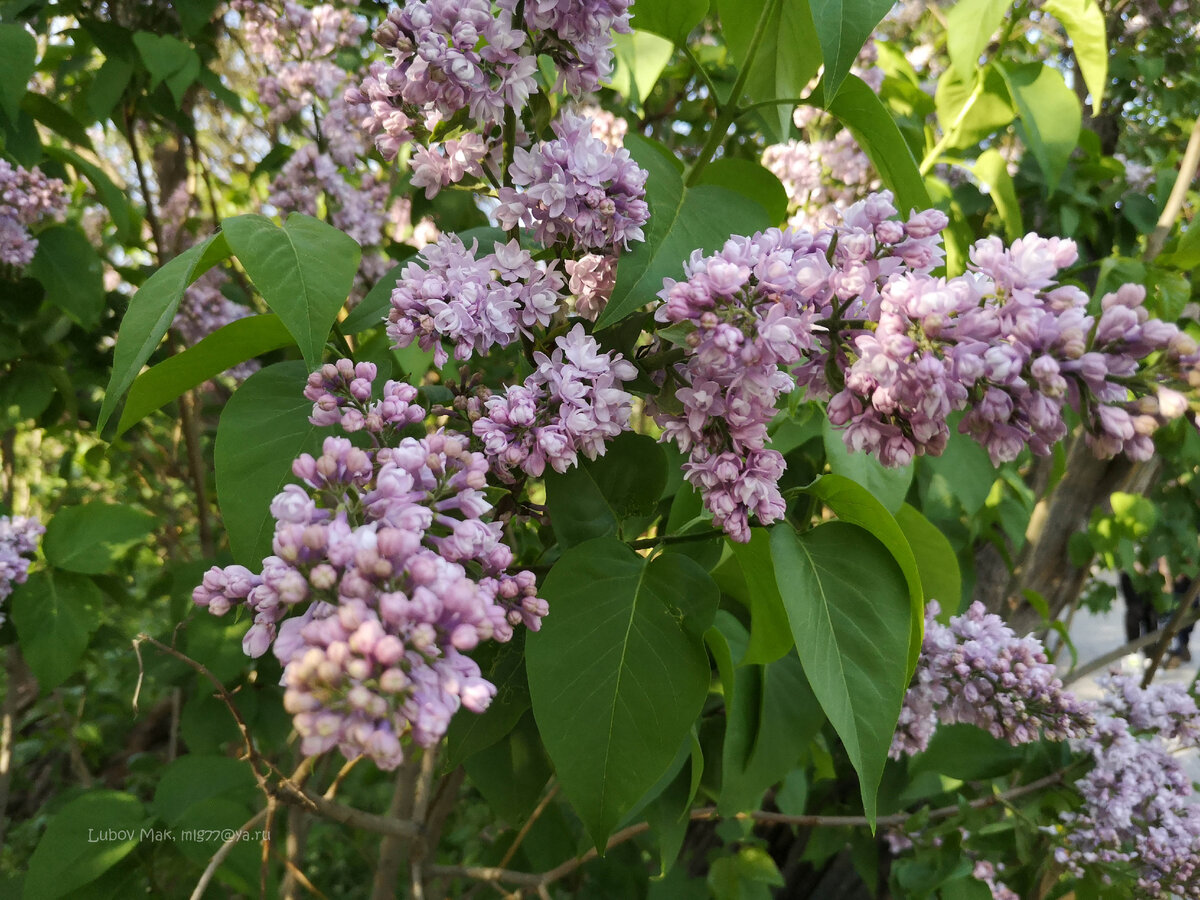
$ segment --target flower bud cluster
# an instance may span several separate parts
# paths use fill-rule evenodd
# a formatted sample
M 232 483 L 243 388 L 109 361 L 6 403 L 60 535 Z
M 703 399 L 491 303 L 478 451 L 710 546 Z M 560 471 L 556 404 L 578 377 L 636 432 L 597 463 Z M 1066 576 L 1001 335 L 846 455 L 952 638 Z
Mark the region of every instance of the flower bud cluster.
M 13 592 L 14 585 L 25 583 L 27 578 L 32 556 L 36 553 L 39 536 L 45 533 L 45 528 L 36 517 L 14 516 L 0 516 L 0 604 Z M 4 614 L 0 610 L 0 625 L 6 620 Z
M 242 643 L 247 656 L 259 657 L 271 647 L 284 665 L 285 706 L 292 715 L 306 755 L 338 748 L 348 757 L 367 755 L 385 770 L 400 765 L 405 737 L 425 747 L 438 742 L 459 706 L 482 712 L 496 691 L 466 654 L 483 640 L 509 641 L 517 624 L 536 630 L 547 611 L 531 572 L 508 573 L 513 560 L 484 492 L 489 462 L 481 453 L 470 452 L 466 436 L 440 431 L 420 439 L 406 437 L 365 450 L 340 437 L 326 437 L 320 455 L 301 454 L 292 467 L 302 485 L 288 484 L 270 505 L 276 524 L 272 550 L 258 575 L 239 565 L 210 569 L 192 595 L 196 603 L 219 615 L 243 605 L 254 620 Z M 313 374 L 305 394 L 315 399 L 313 422 L 343 421 L 357 411 L 367 432 L 394 438 L 387 430 L 416 420 L 409 391 L 390 382 L 381 401 L 366 407 L 374 368 L 341 361 Z
M 1200 897 L 1200 807 L 1194 800 L 1192 783 L 1174 748 L 1200 748 L 1200 718 L 1194 697 L 1182 685 L 1167 683 L 1144 689 L 1130 676 L 1112 675 L 1100 681 L 1106 692 L 1098 713 L 1095 733 L 1081 740 L 1079 747 L 1093 758 L 1093 768 L 1074 784 L 1083 801 L 1081 808 L 1060 814 L 1061 825 L 1046 829 L 1064 841 L 1054 854 L 1073 876 L 1083 876 L 1086 867 L 1133 867 L 1140 898 Z
M 377 365 L 368 362 L 354 363 L 348 359 L 339 359 L 336 363 L 326 364 L 309 376 L 303 395 L 314 403 L 310 423 L 323 427 L 339 425 L 348 433 L 364 430 L 373 435 L 383 435 L 388 429 L 395 433 L 424 419 L 426 411 L 416 403 L 417 389 L 410 384 L 389 380 L 385 383 L 382 399 L 371 402 L 373 383 L 377 376 Z
M 11 164 L 0 157 L 0 264 L 22 268 L 32 262 L 38 243 L 28 229 L 46 219 L 57 219 L 65 212 L 67 201 L 63 182 L 59 179 L 49 178 L 36 167 L 28 169 Z
M 594 322 L 606 306 L 615 285 L 617 258 L 612 255 L 600 255 L 588 253 L 577 259 L 567 259 L 564 263 L 564 268 L 568 277 L 568 287 L 573 299 L 573 313 Z
M 1081 701 L 1063 687 L 1039 640 L 1031 636 L 1018 639 L 997 615 L 987 613 L 982 603 L 973 603 L 965 614 L 951 617 L 947 626 L 936 621 L 941 609 L 935 600 L 926 606 L 924 642 L 914 679 L 906 694 L 889 755 L 893 758 L 924 751 L 939 724 L 972 724 L 1015 746 L 1044 738 L 1059 741 L 1085 735 L 1093 725 L 1090 705 Z
M 766 524 L 784 515 L 784 503 L 776 485 L 785 467 L 779 453 L 766 447 L 768 426 L 779 398 L 796 385 L 788 370 L 795 367 L 810 385 L 818 383 L 826 355 L 817 340 L 825 321 L 837 315 L 870 318 L 879 307 L 879 284 L 903 267 L 931 267 L 941 259 L 936 240 L 940 214 L 922 213 L 905 225 L 890 218 L 896 213 L 888 194 L 878 194 L 850 209 L 844 226 L 814 235 L 800 231 L 772 229 L 752 237 L 732 237 L 717 254 L 703 258 L 696 252 L 685 266 L 685 281 L 665 280 L 660 296 L 665 302 L 656 312 L 657 321 L 689 325 L 686 361 L 672 370 L 652 412 L 666 439 L 674 440 L 689 457 L 684 476 L 702 492 L 707 509 L 734 540 L 749 541 L 749 516 Z M 680 410 L 668 409 L 672 399 Z
M 500 188 L 495 215 L 503 228 L 532 227 L 537 240 L 545 247 L 568 242 L 583 250 L 613 250 L 644 239 L 641 227 L 650 217 L 645 198 L 646 171 L 638 167 L 625 149 L 612 150 L 592 134 L 590 121 L 568 112 L 551 123 L 556 139 L 541 142 L 527 150 L 517 146 L 509 175 L 516 188 Z
M 568 334 L 557 337 L 553 354 L 534 353 L 537 370 L 520 385 L 509 386 L 503 394 L 492 395 L 483 401 L 483 415 L 473 422 L 473 433 L 483 441 L 484 452 L 500 478 L 511 479 L 510 471 L 517 468 L 534 477 L 541 477 L 547 466 L 560 473 L 575 465 L 581 452 L 588 460 L 604 454 L 606 443 L 629 428 L 632 396 L 621 387 L 638 375 L 635 367 L 618 353 L 600 352 L 598 343 L 577 323 Z
M 545 327 L 562 304 L 563 278 L 554 267 L 537 261 L 515 241 L 494 244 L 493 252 L 478 256 L 478 241 L 467 248 L 456 235 L 447 234 L 422 249 L 417 260 L 405 268 L 392 293 L 387 332 L 396 347 L 406 347 L 415 340 L 423 350 L 433 349 L 437 366 L 445 363 L 449 356 L 440 341 L 443 337 L 455 343 L 455 358 L 463 360 L 476 353 L 485 353 L 493 346 L 507 346 L 535 326 Z
M 547 53 L 555 62 L 567 91 L 577 95 L 597 91 L 612 72 L 612 32 L 631 33 L 628 0 L 525 0 L 525 22 L 528 27 L 542 33 L 541 52 Z

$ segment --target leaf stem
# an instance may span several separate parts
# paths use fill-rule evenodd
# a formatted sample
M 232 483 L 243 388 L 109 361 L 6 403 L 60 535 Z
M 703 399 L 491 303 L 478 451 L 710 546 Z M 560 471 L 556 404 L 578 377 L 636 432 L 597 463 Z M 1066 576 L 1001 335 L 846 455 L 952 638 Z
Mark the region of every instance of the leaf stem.
M 929 151 L 922 160 L 919 166 L 919 173 L 923 176 L 927 175 L 947 148 L 958 138 L 958 134 L 970 111 L 983 94 L 984 77 L 982 68 L 976 72 L 974 87 L 963 106 L 942 136 Z
M 697 72 L 707 87 L 710 95 L 719 112 L 722 106 L 718 92 L 716 87 L 710 76 L 689 46 L 685 43 L 682 48 L 683 52 L 690 63 Z
M 695 542 L 725 536 L 726 532 L 722 529 L 708 529 L 703 531 L 680 535 L 662 535 L 630 542 L 629 546 L 634 550 L 645 549 L 661 545 Z

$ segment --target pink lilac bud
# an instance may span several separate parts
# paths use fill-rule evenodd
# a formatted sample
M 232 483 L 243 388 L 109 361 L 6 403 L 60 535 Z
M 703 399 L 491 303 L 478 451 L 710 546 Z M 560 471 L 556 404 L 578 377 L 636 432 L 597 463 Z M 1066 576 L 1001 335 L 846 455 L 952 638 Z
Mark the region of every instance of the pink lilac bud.
M 603 455 L 607 442 L 629 428 L 632 397 L 622 386 L 637 376 L 636 368 L 619 354 L 600 351 L 598 343 L 577 323 L 570 332 L 555 339 L 555 350 L 548 356 L 540 352 L 534 353 L 535 372 L 521 385 L 509 386 L 503 394 L 495 394 L 484 401 L 484 415 L 473 423 L 474 434 L 481 439 L 485 453 L 499 477 L 510 480 L 513 468 L 539 478 L 548 467 L 560 473 L 577 463 L 579 453 L 590 459 Z

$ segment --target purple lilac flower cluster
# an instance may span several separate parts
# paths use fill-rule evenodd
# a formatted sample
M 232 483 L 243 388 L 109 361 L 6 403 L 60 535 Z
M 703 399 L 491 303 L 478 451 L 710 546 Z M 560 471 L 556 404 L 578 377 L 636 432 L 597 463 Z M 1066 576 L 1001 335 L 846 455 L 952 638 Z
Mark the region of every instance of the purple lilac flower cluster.
M 1131 676 L 1113 675 L 1100 680 L 1107 693 L 1098 710 L 1096 731 L 1081 741 L 1081 749 L 1092 757 L 1094 767 L 1074 785 L 1084 801 L 1080 810 L 1061 813 L 1061 825 L 1047 829 L 1064 840 L 1054 856 L 1072 875 L 1081 876 L 1086 867 L 1128 863 L 1136 874 L 1139 898 L 1200 897 L 1200 806 L 1194 802 L 1192 783 L 1173 748 L 1200 749 L 1200 715 L 1194 698 L 1183 685 L 1169 683 L 1143 688 Z
M 360 419 L 374 446 L 361 450 L 345 438 L 327 437 L 319 455 L 301 454 L 292 469 L 303 485 L 287 485 L 270 506 L 276 521 L 272 555 L 264 560 L 261 575 L 240 566 L 210 569 L 192 597 L 217 616 L 244 605 L 254 620 L 242 643 L 247 656 L 260 657 L 270 646 L 284 665 L 285 707 L 292 714 L 305 754 L 320 754 L 337 746 L 347 758 L 365 754 L 386 770 L 401 764 L 405 737 L 425 747 L 439 741 L 460 706 L 480 713 L 496 692 L 466 653 L 485 640 L 508 641 L 519 624 L 536 631 L 549 608 L 537 595 L 533 573 L 507 571 L 514 561 L 484 493 L 489 462 L 482 454 L 469 451 L 467 437 L 443 430 L 420 439 L 399 437 L 398 429 L 421 418 L 412 393 L 389 383 L 380 402 L 367 405 L 375 368 L 340 360 L 312 376 L 305 394 L 314 397 L 313 424 Z
M 515 188 L 501 187 L 494 215 L 503 227 L 510 230 L 520 225 L 533 228 L 537 240 L 545 247 L 568 242 L 583 250 L 614 250 L 644 238 L 641 226 L 647 222 L 650 212 L 644 196 L 647 172 L 639 167 L 624 148 L 612 150 L 592 134 L 590 121 L 568 113 L 551 124 L 556 136 L 527 150 L 518 146 L 509 174 Z
M 49 178 L 36 167 L 28 169 L 10 164 L 7 160 L 0 159 L 0 264 L 21 268 L 32 262 L 38 243 L 28 229 L 44 220 L 60 217 L 66 209 L 67 200 L 63 183 L 60 179 Z
M 14 585 L 25 583 L 27 577 L 32 555 L 36 553 L 39 537 L 45 533 L 45 528 L 36 517 L 14 516 L 0 516 L 0 604 L 12 593 Z M 5 614 L 0 610 L 0 625 L 5 621 Z
M 537 262 L 514 241 L 494 244 L 493 252 L 480 255 L 477 240 L 468 249 L 457 236 L 449 233 L 421 250 L 418 260 L 406 266 L 392 293 L 386 332 L 399 348 L 417 341 L 423 350 L 434 349 L 435 361 L 440 367 L 449 357 L 440 340 L 445 338 L 455 343 L 455 357 L 461 360 L 496 346 L 507 346 L 536 325 L 545 327 L 562 304 L 563 278 L 552 264 Z
M 673 398 L 683 406 L 679 413 L 667 412 L 660 398 L 652 412 L 667 438 L 689 454 L 684 476 L 701 491 L 715 522 L 738 541 L 749 541 L 749 515 L 766 524 L 784 515 L 784 503 L 776 485 L 784 469 L 782 455 L 764 446 L 777 400 L 795 386 L 792 366 L 810 387 L 818 382 L 827 354 L 817 342 L 825 321 L 838 314 L 856 318 L 873 318 L 879 306 L 879 285 L 903 267 L 924 270 L 941 261 L 936 239 L 940 214 L 921 213 L 905 225 L 891 219 L 895 212 L 888 194 L 878 194 L 850 208 L 842 228 L 818 233 L 773 229 L 752 236 L 731 238 L 717 254 L 703 258 L 696 252 L 685 266 L 685 281 L 666 280 L 659 295 L 665 302 L 656 312 L 657 321 L 690 325 L 687 359 L 668 374 L 678 385 Z
M 475 398 L 473 433 L 483 441 L 484 452 L 498 476 L 510 481 L 512 469 L 519 469 L 532 476 L 541 477 L 547 466 L 560 473 L 577 463 L 580 452 L 590 460 L 604 454 L 606 443 L 629 428 L 632 398 L 621 386 L 636 377 L 637 369 L 619 354 L 600 352 L 598 343 L 577 323 L 568 334 L 556 338 L 553 354 L 534 353 L 537 370 L 520 385 L 509 386 L 503 394 L 493 395 L 482 401 L 482 416 Z
M 530 50 L 525 32 L 514 22 L 515 0 L 504 0 L 494 7 L 490 0 L 411 0 L 391 11 L 375 33 L 375 41 L 391 53 L 391 62 L 374 62 L 360 86 L 348 89 L 345 100 L 356 113 L 363 129 L 374 136 L 377 148 L 386 159 L 394 159 L 403 144 L 429 132 L 464 108 L 486 130 L 503 120 L 506 108 L 521 112 L 535 87 L 536 57 Z
M 939 724 L 967 723 L 1015 746 L 1044 738 L 1059 741 L 1087 734 L 1093 724 L 1090 705 L 1082 702 L 1063 687 L 1038 640 L 1031 636 L 1018 639 L 998 615 L 987 613 L 982 603 L 975 602 L 964 614 L 951 617 L 947 626 L 936 621 L 941 609 L 935 600 L 926 606 L 925 633 L 920 660 L 913 681 L 906 694 L 889 754 L 893 758 L 924 751 Z
M 539 52 L 547 53 L 555 61 L 566 89 L 576 95 L 597 91 L 612 69 L 612 32 L 630 33 L 629 0 L 525 0 L 525 24 L 540 33 Z

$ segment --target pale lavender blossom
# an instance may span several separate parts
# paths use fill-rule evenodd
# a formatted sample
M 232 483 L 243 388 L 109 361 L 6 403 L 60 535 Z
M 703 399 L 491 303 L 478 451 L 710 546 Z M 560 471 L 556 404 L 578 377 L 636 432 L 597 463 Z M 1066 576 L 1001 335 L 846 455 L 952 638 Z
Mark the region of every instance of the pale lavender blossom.
M 0 157 L 0 264 L 21 268 L 32 262 L 38 243 L 30 229 L 45 221 L 59 219 L 66 209 L 67 199 L 63 182 L 55 178 L 49 178 L 36 167 L 29 169 L 13 165 Z
M 32 556 L 36 553 L 40 535 L 45 534 L 45 528 L 36 517 L 16 516 L 0 516 L 0 605 L 11 595 L 15 585 L 24 583 L 27 579 Z M 0 625 L 5 621 L 5 614 L 0 609 Z
M 629 14 L 630 0 L 525 0 L 525 25 L 541 33 L 540 51 L 548 54 L 557 65 L 560 79 L 568 91 L 577 95 L 596 91 L 612 72 L 612 32 L 630 33 Z

